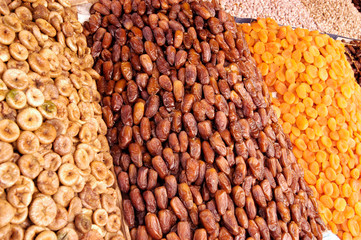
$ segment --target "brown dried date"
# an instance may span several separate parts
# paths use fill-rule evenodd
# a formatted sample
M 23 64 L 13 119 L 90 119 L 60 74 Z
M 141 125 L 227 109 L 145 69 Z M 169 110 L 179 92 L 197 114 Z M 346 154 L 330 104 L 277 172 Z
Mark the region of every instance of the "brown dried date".
M 121 116 L 121 120 L 124 125 L 128 126 L 132 126 L 133 124 L 132 111 L 132 107 L 129 105 L 123 105 L 120 112 Z
M 112 109 L 114 112 L 118 112 L 121 108 L 123 103 L 123 100 L 120 94 L 118 93 L 113 93 L 111 99 L 111 105 Z
M 168 138 L 171 126 L 171 123 L 166 119 L 164 119 L 159 122 L 156 127 L 156 134 L 159 140 L 162 142 L 166 141 Z
M 248 228 L 248 224 L 249 222 L 248 217 L 244 209 L 239 207 L 240 208 L 236 208 L 235 213 L 236 216 L 239 224 L 240 224 L 240 226 L 246 229 Z
M 201 84 L 209 84 L 210 80 L 208 71 L 206 67 L 204 65 L 200 64 L 196 66 L 197 70 L 197 77 L 199 80 Z
M 260 185 L 262 189 L 264 194 L 267 201 L 272 201 L 273 197 L 273 194 L 271 186 L 268 180 L 266 179 L 264 180 L 260 183 Z
M 171 206 L 173 211 L 179 220 L 184 221 L 186 220 L 188 215 L 187 211 L 185 207 L 181 201 L 178 197 L 174 197 L 170 202 L 170 206 Z
M 135 218 L 134 209 L 131 201 L 127 199 L 124 199 L 123 202 L 124 216 L 127 223 L 130 228 L 134 227 L 135 225 Z
M 113 114 L 109 106 L 106 106 L 102 108 L 103 117 L 108 128 L 109 128 L 113 127 L 114 123 Z
M 220 215 L 224 215 L 227 209 L 228 204 L 227 203 L 228 199 L 227 197 L 227 193 L 223 190 L 217 190 L 215 194 L 215 201 L 217 206 L 217 210 Z
M 219 185 L 220 189 L 225 190 L 227 194 L 231 193 L 232 189 L 231 183 L 229 179 L 225 173 L 224 172 L 220 172 L 218 173 Z M 232 203 L 233 205 L 233 202 Z
M 203 90 L 204 96 L 207 102 L 212 105 L 215 103 L 215 93 L 214 88 L 210 85 L 203 85 Z
M 190 111 L 192 108 L 195 101 L 195 96 L 192 94 L 186 94 L 184 97 L 181 107 L 181 109 L 182 113 L 186 113 L 190 112 Z
M 142 158 L 141 146 L 137 143 L 131 143 L 128 148 L 129 150 L 129 154 L 133 163 L 138 167 L 140 168 L 143 165 L 142 160 L 143 156 Z M 145 190 L 145 187 L 144 188 Z
M 173 66 L 175 62 L 176 50 L 173 46 L 168 46 L 166 50 L 166 54 L 168 63 Z
M 220 156 L 216 158 L 215 162 L 218 169 L 223 172 L 227 175 L 229 175 L 231 171 L 230 167 L 227 160 L 222 156 Z
M 197 122 L 201 122 L 205 120 L 206 120 L 206 108 L 203 103 L 204 102 L 195 102 L 193 105 L 193 110 L 192 108 L 194 115 L 194 116 Z
M 154 191 L 155 196 L 158 208 L 161 209 L 166 209 L 168 205 L 168 198 L 166 188 L 163 186 L 156 188 Z
M 193 239 L 202 240 L 207 240 L 207 233 L 206 229 L 202 228 L 200 229 L 196 229 L 194 233 Z
M 178 136 L 179 141 L 180 145 L 180 152 L 186 152 L 188 148 L 188 142 L 189 144 L 188 137 L 188 136 L 186 132 L 185 131 L 181 131 Z
M 242 187 L 238 186 L 234 186 L 232 190 L 232 194 L 233 200 L 237 207 L 243 208 L 245 205 L 245 193 Z
M 233 235 L 237 235 L 239 232 L 239 226 L 237 222 L 236 218 L 233 211 L 229 210 L 228 209 L 222 217 L 223 221 L 223 222 L 225 226 Z
M 145 191 L 143 194 L 143 196 L 146 206 L 147 211 L 153 213 L 155 213 L 157 208 L 156 207 L 156 201 L 154 195 L 151 191 Z
M 196 66 L 192 65 L 193 64 L 189 64 L 185 66 L 187 67 L 186 68 L 185 77 L 186 77 L 185 81 L 187 85 L 191 86 L 195 83 L 197 75 L 197 70 Z
M 130 44 L 131 48 L 134 52 L 138 54 L 142 54 L 144 50 L 144 46 L 142 41 L 141 38 L 137 37 L 131 37 L 130 40 Z
M 128 173 L 127 172 L 123 172 L 123 171 L 119 173 L 117 177 L 118 179 L 119 189 L 120 187 L 121 192 L 127 193 L 130 189 L 130 185 Z
M 194 138 L 197 134 L 198 130 L 197 125 L 197 123 L 194 117 L 191 113 L 185 113 L 183 116 L 183 122 L 185 129 L 187 133 L 190 138 Z
M 135 209 L 139 212 L 145 211 L 145 206 L 143 198 L 140 191 L 137 187 L 133 186 L 132 185 L 133 189 L 131 191 L 130 189 L 130 194 L 129 194 L 131 202 Z
M 149 55 L 148 54 L 144 54 L 142 55 L 141 55 L 139 59 L 140 61 L 140 63 L 144 70 L 148 75 L 151 75 L 152 74 L 153 66 L 152 61 Z
M 198 206 L 202 204 L 203 203 L 203 199 L 201 194 L 199 190 L 199 187 L 195 186 L 190 186 L 190 188 L 193 198 L 194 203 Z
M 158 95 L 155 95 L 150 97 L 146 105 L 145 113 L 145 117 L 150 118 L 154 116 L 158 111 L 160 104 L 160 99 Z
M 252 187 L 252 194 L 253 198 L 257 204 L 259 206 L 263 208 L 267 207 L 266 197 L 265 196 L 262 189 L 259 185 L 256 185 Z
M 137 53 L 131 52 L 130 54 L 130 58 L 131 64 L 134 70 L 137 71 L 141 71 L 141 65 L 139 55 L 135 54 Z
M 163 155 L 164 160 L 165 160 L 167 165 L 169 169 L 170 170 L 174 170 L 175 168 L 175 158 L 173 150 L 170 148 L 164 148 L 162 153 Z
M 168 76 L 166 75 L 161 75 L 158 80 L 159 84 L 159 86 L 165 90 L 170 92 L 173 91 L 173 86 L 172 82 Z
M 247 230 L 248 230 L 249 235 L 255 239 L 255 240 L 259 240 L 261 239 L 260 230 L 257 225 L 255 221 L 254 220 L 250 220 L 249 222 L 249 226 Z
M 211 193 L 215 193 L 217 190 L 219 181 L 217 171 L 213 168 L 211 168 L 206 170 L 205 178 L 207 187 Z
M 92 14 L 89 18 L 89 29 L 91 33 L 95 33 L 97 31 L 101 24 L 102 18 L 101 20 L 101 15 L 98 13 L 94 13 L 96 14 Z
M 132 66 L 130 62 L 122 62 L 121 65 L 121 71 L 124 78 L 128 81 L 130 81 L 132 78 L 133 73 L 132 72 Z
M 148 234 L 145 226 L 138 226 L 137 231 L 135 235 L 136 235 L 136 239 L 142 240 L 146 240 L 149 239 L 150 236 Z
M 174 46 L 175 48 L 179 48 L 183 42 L 183 31 L 179 30 L 176 30 L 174 34 Z
M 177 193 L 178 185 L 177 187 L 177 182 L 176 178 L 172 175 L 168 175 L 170 176 L 166 176 L 164 180 L 165 182 L 164 186 L 165 186 L 168 198 L 174 198 Z
M 163 20 L 163 19 L 159 21 L 158 24 L 161 29 L 165 32 L 167 32 L 168 29 L 169 31 L 169 25 L 167 20 Z
M 153 138 L 147 142 L 146 145 L 149 152 L 152 156 L 156 156 L 161 154 L 162 150 L 162 146 L 160 140 L 157 138 Z M 163 167 L 163 164 L 162 165 Z
M 176 69 L 180 69 L 185 63 L 187 59 L 187 52 L 183 50 L 179 50 L 179 52 L 178 50 L 175 56 L 175 60 L 174 64 L 176 68 Z
M 195 97 L 195 101 L 200 101 L 202 100 L 203 102 L 202 97 L 202 85 L 198 83 L 194 83 L 192 87 L 191 92 Z M 207 110 L 209 110 L 208 108 Z
M 149 118 L 142 118 L 142 119 L 140 123 L 140 132 L 141 136 L 145 142 L 146 141 L 149 140 L 151 136 L 151 131 Z
M 155 170 L 156 170 L 160 178 L 164 179 L 169 173 L 169 170 L 166 164 L 162 158 L 163 157 L 157 156 L 155 156 L 152 160 L 152 165 Z
M 165 44 L 166 40 L 165 35 L 163 29 L 159 28 L 160 27 L 155 27 L 153 30 L 154 37 L 158 45 L 159 46 L 163 46 Z
M 117 17 L 119 17 L 122 13 L 122 6 L 120 2 L 121 1 L 112 1 L 110 7 L 111 12 Z
M 247 214 L 247 216 L 250 218 L 248 219 L 253 219 L 255 218 L 257 213 L 257 209 L 253 199 L 251 196 L 246 196 L 245 203 L 245 207 Z
M 198 160 L 199 170 L 199 172 L 197 180 L 195 182 L 196 185 L 199 186 L 202 184 L 205 178 L 206 169 L 206 165 L 204 161 L 200 160 Z
M 259 180 L 263 180 L 264 176 L 264 168 L 260 161 L 256 158 L 254 157 L 252 157 L 248 159 L 248 164 L 252 172 L 253 176 Z
M 212 129 L 211 122 L 209 121 L 203 121 L 198 123 L 198 128 L 199 134 L 204 140 L 208 140 L 209 138 L 212 134 Z M 203 142 L 202 145 L 203 148 L 203 143 L 207 143 L 212 151 L 214 151 L 213 150 L 208 142 Z M 206 147 L 207 150 L 203 150 L 204 154 L 208 154 L 206 153 L 204 153 L 210 149 Z M 213 159 L 214 157 L 214 152 L 213 154 Z M 214 161 L 212 160 L 210 163 L 211 163 Z M 208 163 L 207 159 L 206 157 L 206 160 Z
M 180 239 L 177 234 L 178 233 L 172 232 L 168 234 L 167 233 L 166 239 L 169 240 L 180 240 Z
M 169 232 L 171 228 L 176 222 L 176 217 L 172 211 L 168 209 L 163 209 L 165 210 L 161 210 L 158 212 L 158 216 L 160 224 L 163 234 L 165 234 Z
M 169 136 L 169 139 L 168 139 L 170 147 L 174 152 L 180 152 L 180 144 L 176 134 L 175 133 L 171 133 Z
M 155 170 L 151 169 L 149 169 L 148 174 L 148 182 L 147 189 L 150 190 L 151 190 L 156 187 L 157 184 L 158 174 Z
M 298 203 L 291 205 L 290 209 L 292 214 L 292 220 L 296 222 L 297 223 L 299 223 L 301 220 L 301 209 Z
M 148 171 L 149 169 L 145 167 L 140 167 L 138 170 L 137 183 L 138 187 L 142 190 L 146 189 L 147 187 L 147 181 Z
M 187 209 L 191 209 L 193 206 L 193 199 L 191 191 L 187 183 L 180 183 L 182 184 L 178 184 L 178 194 L 184 205 Z
M 209 139 L 210 143 L 212 147 L 215 151 L 217 153 L 222 156 L 226 156 L 226 147 L 219 133 L 220 132 L 214 132 L 212 136 Z
M 173 91 L 174 97 L 176 102 L 182 102 L 184 95 L 184 86 L 182 82 L 178 80 L 175 80 L 173 83 Z
M 270 240 L 271 239 L 270 234 L 266 221 L 262 218 L 257 216 L 254 220 L 258 227 L 260 231 L 260 233 L 263 239 L 268 240 Z
M 214 216 L 210 210 L 209 209 L 205 209 L 199 213 L 199 218 L 204 227 L 207 231 L 209 233 L 211 233 L 215 231 L 216 229 L 216 222 Z
M 284 222 L 287 223 L 291 220 L 290 210 L 287 208 L 283 202 L 277 202 L 277 211 L 281 217 Z
M 188 181 L 192 183 L 193 182 L 194 182 L 198 179 L 199 175 L 199 164 L 198 160 L 195 159 L 191 157 L 189 158 L 188 158 L 186 162 L 185 171 L 187 178 Z
M 184 239 L 191 239 L 192 235 L 190 223 L 187 221 L 182 221 L 177 224 L 177 231 L 178 235 L 181 240 Z
M 161 239 L 163 234 L 162 235 L 162 230 L 160 225 L 158 217 L 153 213 L 148 213 L 145 217 L 145 222 L 147 231 L 153 239 Z

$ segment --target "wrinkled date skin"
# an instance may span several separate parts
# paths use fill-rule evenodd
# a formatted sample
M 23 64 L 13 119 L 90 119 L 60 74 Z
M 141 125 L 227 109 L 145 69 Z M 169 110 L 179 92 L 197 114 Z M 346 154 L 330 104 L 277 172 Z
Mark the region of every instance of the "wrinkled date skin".
M 251 56 L 240 26 L 236 25 L 233 18 L 214 3 L 180 0 L 102 0 L 92 6 L 90 20 L 84 24 L 84 29 L 95 64 L 94 68 L 101 76 L 97 83 L 100 92 L 103 96 L 102 111 L 108 130 L 108 139 L 118 174 L 118 183 L 123 196 L 124 213 L 133 239 L 201 240 L 214 239 L 260 240 L 281 239 L 320 239 L 320 232 L 326 228 L 317 212 L 316 202 L 311 200 L 311 192 L 304 180 L 300 169 L 273 110 L 270 105 L 270 96 L 254 60 Z

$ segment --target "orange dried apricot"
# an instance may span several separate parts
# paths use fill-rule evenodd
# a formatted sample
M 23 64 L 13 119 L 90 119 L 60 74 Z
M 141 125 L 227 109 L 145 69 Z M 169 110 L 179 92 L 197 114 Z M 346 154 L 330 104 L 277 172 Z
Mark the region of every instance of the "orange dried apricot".
M 260 55 L 264 53 L 265 51 L 265 45 L 264 43 L 259 41 L 260 42 L 255 43 L 253 47 L 254 53 L 260 54 Z

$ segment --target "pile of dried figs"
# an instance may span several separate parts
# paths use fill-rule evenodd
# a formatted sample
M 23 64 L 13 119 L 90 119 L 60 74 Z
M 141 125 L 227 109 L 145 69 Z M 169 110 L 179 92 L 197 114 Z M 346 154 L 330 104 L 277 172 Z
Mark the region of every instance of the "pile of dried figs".
M 83 32 L 83 28 L 67 0 L 53 1 L 15 1 L 0 0 L 0 7 L 0 140 L 0 238 L 5 239 L 67 240 L 88 239 L 108 239 L 115 240 L 124 239 L 120 199 L 116 186 L 112 157 L 109 152 L 109 146 L 106 138 L 107 128 L 102 118 L 102 111 L 99 102 L 101 98 L 94 80 L 100 77 L 92 68 L 94 62 Z

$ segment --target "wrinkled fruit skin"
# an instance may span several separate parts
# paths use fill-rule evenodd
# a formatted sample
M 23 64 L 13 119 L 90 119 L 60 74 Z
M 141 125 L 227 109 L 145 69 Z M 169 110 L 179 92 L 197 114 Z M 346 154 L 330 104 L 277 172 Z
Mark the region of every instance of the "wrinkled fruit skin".
M 96 71 L 103 76 L 98 82 L 98 86 L 104 86 L 103 97 L 103 113 L 109 125 L 108 138 L 118 175 L 118 180 L 124 199 L 125 217 L 134 239 L 193 239 L 245 239 L 250 236 L 254 239 L 322 238 L 321 232 L 325 227 L 319 216 L 311 190 L 304 182 L 301 169 L 296 162 L 288 136 L 284 134 L 270 105 L 270 96 L 248 48 L 242 32 L 229 14 L 209 2 L 185 2 L 178 0 L 152 0 L 131 2 L 126 0 L 122 5 L 123 11 L 107 8 L 99 10 L 93 7 L 93 16 L 101 16 L 100 24 L 95 21 L 86 26 L 88 44 L 101 42 L 103 46 L 93 50 Z M 290 206 L 297 204 L 310 206 L 308 210 L 302 209 L 298 216 L 298 209 L 290 210 Z M 112 45 L 108 45 L 109 37 L 105 38 L 104 30 L 111 35 Z

